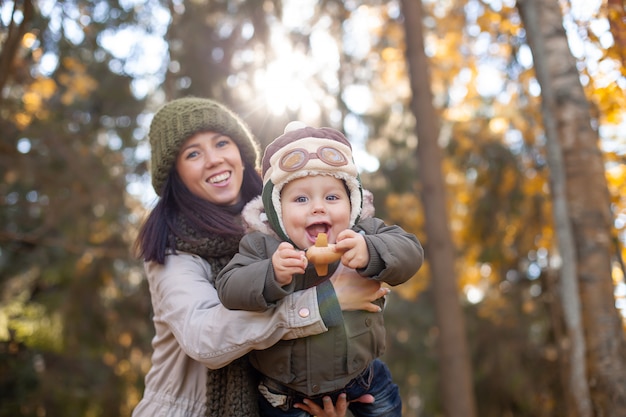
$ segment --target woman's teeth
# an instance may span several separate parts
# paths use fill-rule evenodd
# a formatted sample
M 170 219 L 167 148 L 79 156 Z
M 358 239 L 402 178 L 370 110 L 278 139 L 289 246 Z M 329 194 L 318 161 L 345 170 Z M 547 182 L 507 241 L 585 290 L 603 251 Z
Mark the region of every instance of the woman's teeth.
M 211 183 L 216 183 L 221 182 L 226 180 L 230 177 L 230 173 L 226 172 L 221 174 L 220 174 L 210 178 L 209 181 Z

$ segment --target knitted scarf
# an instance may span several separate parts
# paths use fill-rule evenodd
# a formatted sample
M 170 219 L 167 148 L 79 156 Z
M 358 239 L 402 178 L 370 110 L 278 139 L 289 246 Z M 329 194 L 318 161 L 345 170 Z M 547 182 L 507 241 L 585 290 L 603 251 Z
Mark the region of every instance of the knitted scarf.
M 208 369 L 206 391 L 206 417 L 259 417 L 257 401 L 258 394 L 252 367 L 249 363 L 247 355 L 234 361 L 221 369 L 214 370 Z M 198 255 L 207 260 L 211 267 L 212 272 L 215 277 L 230 260 L 238 250 L 238 246 L 241 236 L 223 236 L 215 235 L 203 236 L 187 224 L 184 219 L 178 218 L 180 229 L 185 235 L 185 239 L 176 238 L 176 249 Z

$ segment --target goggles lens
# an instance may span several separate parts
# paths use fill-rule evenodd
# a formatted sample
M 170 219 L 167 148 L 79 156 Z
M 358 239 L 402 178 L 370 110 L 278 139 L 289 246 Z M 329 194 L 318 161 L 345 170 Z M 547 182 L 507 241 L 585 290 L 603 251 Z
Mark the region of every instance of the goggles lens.
M 335 167 L 343 166 L 348 164 L 348 161 L 345 155 L 339 150 L 333 147 L 327 146 L 322 146 L 314 153 L 310 153 L 306 150 L 301 148 L 294 149 L 286 154 L 280 159 L 279 166 L 281 170 L 289 172 L 295 171 L 305 166 L 308 161 L 312 159 L 319 159 L 326 164 Z

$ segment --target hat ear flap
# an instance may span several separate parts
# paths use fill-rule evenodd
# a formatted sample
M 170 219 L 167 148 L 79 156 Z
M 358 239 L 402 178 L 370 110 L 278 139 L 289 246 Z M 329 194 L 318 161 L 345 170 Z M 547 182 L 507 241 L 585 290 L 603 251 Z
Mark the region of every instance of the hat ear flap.
M 262 192 L 262 199 L 269 225 L 277 234 L 281 240 L 287 241 L 293 244 L 284 231 L 281 226 L 281 223 L 275 208 L 273 200 L 274 188 L 274 184 L 269 180 L 265 185 Z

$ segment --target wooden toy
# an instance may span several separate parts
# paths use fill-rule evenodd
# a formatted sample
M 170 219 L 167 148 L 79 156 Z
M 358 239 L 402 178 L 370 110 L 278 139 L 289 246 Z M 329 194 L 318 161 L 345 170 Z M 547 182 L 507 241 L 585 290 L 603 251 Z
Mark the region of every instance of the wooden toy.
M 328 274 L 328 265 L 340 259 L 343 253 L 336 250 L 335 244 L 328 244 L 326 233 L 318 233 L 316 240 L 315 245 L 307 249 L 306 254 L 307 260 L 314 265 L 316 272 L 319 276 L 324 276 Z

